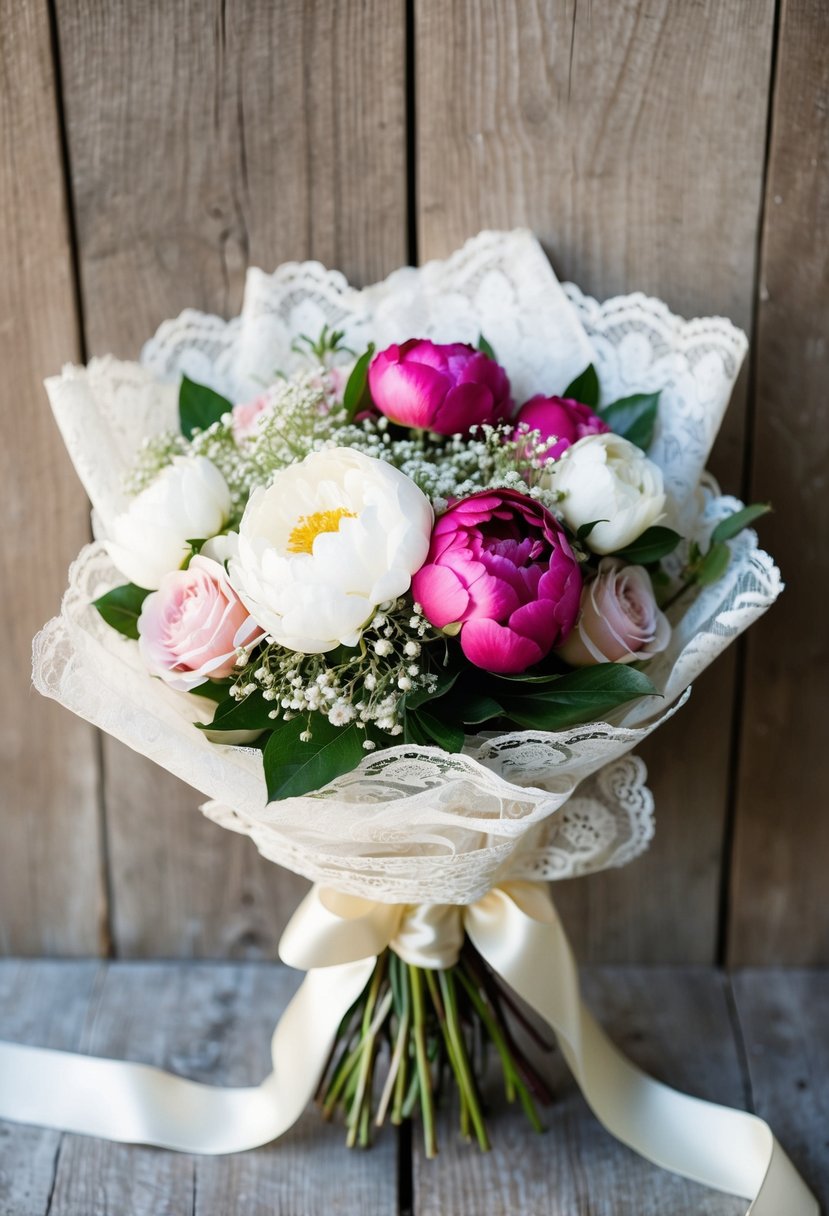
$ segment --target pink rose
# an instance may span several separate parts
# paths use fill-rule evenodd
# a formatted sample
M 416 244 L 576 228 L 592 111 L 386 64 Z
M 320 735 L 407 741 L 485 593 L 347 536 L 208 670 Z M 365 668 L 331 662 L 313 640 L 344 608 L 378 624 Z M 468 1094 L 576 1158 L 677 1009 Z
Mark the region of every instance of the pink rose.
M 192 559 L 187 569 L 174 571 L 162 577 L 158 590 L 145 597 L 138 622 L 139 647 L 142 658 L 151 674 L 159 676 L 175 689 L 187 691 L 209 680 L 229 677 L 234 671 L 238 646 L 248 646 L 263 635 L 232 588 L 222 565 L 213 559 L 198 555 Z
M 556 460 L 570 446 L 585 436 L 609 432 L 610 428 L 591 408 L 573 399 L 543 396 L 539 394 L 528 400 L 520 409 L 515 420 L 517 424 L 525 424 L 528 430 L 540 432 L 542 441 L 548 439 L 553 440 L 543 454 L 543 458 Z
M 234 405 L 231 416 L 232 420 L 231 424 L 233 436 L 237 444 L 256 437 L 263 420 L 273 409 L 276 396 L 273 385 L 249 401 Z
M 600 561 L 596 576 L 584 586 L 581 597 L 580 613 L 575 627 L 557 653 L 568 663 L 576 667 L 608 662 L 626 663 L 650 658 L 667 648 L 672 630 L 667 619 L 657 606 L 648 572 L 642 566 L 626 566 L 619 558 L 605 557 Z
M 411 339 L 400 345 L 393 345 L 376 355 L 370 364 L 368 376 L 371 397 L 377 408 L 391 420 L 403 426 L 433 431 L 443 435 L 464 434 L 477 425 L 498 423 L 508 415 L 512 407 L 509 382 L 505 371 L 492 358 L 468 345 L 459 343 L 440 345 L 424 339 Z
M 439 520 L 434 528 L 426 563 L 412 578 L 412 594 L 431 623 L 439 628 L 461 621 L 460 644 L 469 662 L 488 671 L 503 674 L 519 673 L 539 662 L 570 633 L 577 615 L 582 584 L 581 572 L 564 533 L 556 518 L 535 500 L 508 488 L 477 493 L 454 504 Z

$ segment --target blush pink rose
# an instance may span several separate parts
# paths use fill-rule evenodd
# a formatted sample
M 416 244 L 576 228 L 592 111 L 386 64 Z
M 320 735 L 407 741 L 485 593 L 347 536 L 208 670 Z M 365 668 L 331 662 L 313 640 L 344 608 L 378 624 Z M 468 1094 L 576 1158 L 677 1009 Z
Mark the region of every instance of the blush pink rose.
M 585 436 L 609 432 L 611 427 L 589 407 L 571 398 L 548 397 L 538 394 L 522 405 L 515 419 L 517 425 L 524 424 L 529 431 L 539 431 L 542 442 L 548 439 L 552 441 L 542 454 L 542 458 L 555 460 L 569 447 Z
M 671 628 L 667 619 L 657 606 L 648 572 L 643 567 L 626 565 L 619 558 L 605 557 L 600 562 L 595 577 L 584 586 L 581 597 L 580 610 L 575 627 L 557 652 L 568 664 L 578 667 L 608 662 L 626 663 L 648 659 L 665 650 L 670 640 Z
M 425 565 L 412 578 L 412 593 L 428 620 L 439 629 L 460 621 L 460 645 L 468 661 L 492 673 L 517 674 L 541 661 L 571 631 L 578 612 L 582 580 L 580 569 L 561 526 L 552 514 L 532 498 L 507 488 L 477 493 L 454 504 L 436 523 Z
M 513 406 L 508 378 L 503 368 L 486 354 L 462 343 L 438 344 L 426 339 L 411 339 L 399 345 L 392 345 L 375 356 L 369 367 L 368 380 L 372 400 L 376 407 L 392 421 L 406 427 L 428 430 L 445 435 L 466 434 L 475 426 L 498 423 L 508 416 Z
M 174 571 L 164 576 L 157 590 L 145 598 L 138 622 L 140 653 L 149 671 L 179 691 L 187 691 L 212 679 L 226 678 L 234 672 L 238 646 L 248 646 L 263 635 L 232 588 L 222 564 L 199 554 L 192 559 L 187 569 Z
M 234 405 L 231 416 L 232 433 L 236 443 L 242 443 L 247 440 L 255 438 L 264 419 L 272 411 L 275 401 L 275 392 L 273 387 L 267 389 L 251 400 Z

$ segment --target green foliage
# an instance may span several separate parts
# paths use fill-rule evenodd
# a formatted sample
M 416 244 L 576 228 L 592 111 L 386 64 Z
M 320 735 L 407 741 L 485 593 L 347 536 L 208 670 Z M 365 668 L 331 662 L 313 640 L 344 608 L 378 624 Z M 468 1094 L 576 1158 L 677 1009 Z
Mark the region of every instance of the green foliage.
M 669 528 L 661 526 L 654 526 L 648 529 L 629 545 L 618 551 L 613 555 L 633 564 L 646 565 L 660 560 L 673 551 L 681 540 L 680 534 Z
M 645 674 L 629 665 L 609 663 L 574 670 L 551 680 L 546 687 L 518 696 L 511 695 L 502 698 L 505 716 L 519 726 L 549 730 L 559 730 L 587 722 L 598 721 L 621 704 L 645 696 L 661 695 Z
M 608 405 L 599 411 L 600 416 L 614 432 L 645 451 L 650 447 L 653 437 L 658 410 L 659 392 L 647 394 L 635 394 L 618 400 Z
M 150 592 L 131 583 L 114 588 L 92 603 L 106 623 L 123 635 L 134 640 L 138 638 L 137 622 L 144 601 Z
M 737 535 L 745 528 L 751 525 L 754 521 L 771 512 L 771 505 L 759 503 L 747 506 L 725 518 L 716 526 L 712 534 L 712 543 L 723 542 L 731 539 Z
M 366 735 L 355 723 L 342 727 L 332 726 L 324 715 L 315 713 L 308 716 L 303 715 L 286 722 L 279 722 L 268 739 L 263 752 L 264 769 L 269 801 L 280 800 L 316 791 L 337 777 L 355 768 L 366 753 L 362 745 Z M 309 729 L 312 737 L 307 742 L 299 737 Z
M 190 440 L 196 431 L 205 431 L 225 414 L 232 411 L 232 403 L 222 396 L 206 386 L 198 384 L 183 375 L 179 393 L 179 417 L 181 433 Z
M 274 707 L 274 703 L 265 700 L 261 691 L 257 690 L 248 694 L 244 699 L 238 700 L 228 695 L 225 687 L 224 696 L 217 706 L 212 722 L 208 724 L 197 724 L 201 730 L 213 732 L 260 730 L 271 730 L 274 726 L 274 720 L 269 718 L 269 713 Z
M 730 560 L 730 550 L 725 542 L 718 541 L 712 545 L 701 559 L 696 570 L 694 581 L 701 586 L 711 585 L 717 581 L 726 573 Z
M 478 338 L 477 349 L 493 360 L 497 362 L 495 351 L 484 335 L 480 333 Z
M 345 388 L 343 402 L 347 419 L 350 423 L 361 411 L 370 407 L 371 400 L 368 388 L 368 369 L 375 350 L 374 344 L 370 343 L 366 350 L 355 363 Z
M 600 387 L 598 378 L 595 368 L 592 363 L 568 385 L 561 395 L 563 398 L 575 400 L 595 410 L 599 409 Z

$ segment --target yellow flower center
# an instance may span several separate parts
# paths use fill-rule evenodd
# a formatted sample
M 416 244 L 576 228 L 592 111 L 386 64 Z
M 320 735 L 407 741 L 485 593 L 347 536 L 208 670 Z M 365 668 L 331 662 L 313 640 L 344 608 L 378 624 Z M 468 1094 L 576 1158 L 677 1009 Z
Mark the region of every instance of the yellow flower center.
M 356 518 L 355 513 L 344 508 L 316 512 L 305 516 L 301 516 L 290 534 L 288 545 L 288 552 L 295 554 L 305 553 L 312 554 L 315 538 L 322 533 L 338 531 L 342 518 Z

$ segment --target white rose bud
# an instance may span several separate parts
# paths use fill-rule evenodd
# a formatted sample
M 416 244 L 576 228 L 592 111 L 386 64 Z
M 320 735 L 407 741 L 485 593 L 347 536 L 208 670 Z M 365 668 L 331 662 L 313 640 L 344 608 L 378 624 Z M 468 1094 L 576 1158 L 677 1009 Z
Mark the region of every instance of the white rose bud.
M 230 581 L 253 618 L 278 644 L 302 653 L 326 653 L 340 644 L 354 646 L 379 605 L 404 594 L 427 555 L 434 516 L 427 498 L 410 478 L 384 461 L 344 448 L 324 449 L 277 473 L 269 486 L 253 492 L 240 523 L 236 555 L 229 563 Z M 374 648 L 388 645 L 382 638 Z
M 230 517 L 231 501 L 229 489 L 221 473 L 208 458 L 198 457 L 177 457 L 150 485 L 132 500 L 127 510 L 113 520 L 105 546 L 112 561 L 128 580 L 148 590 L 157 590 L 165 574 L 180 567 L 188 552 L 190 540 L 212 538 L 225 527 Z
M 661 518 L 665 502 L 662 472 L 638 447 L 614 433 L 589 435 L 568 448 L 556 463 L 551 474 L 552 488 L 564 494 L 559 508 L 565 521 L 574 532 L 584 525 L 598 521 L 586 540 L 588 547 L 597 554 L 612 553 L 627 546 Z

